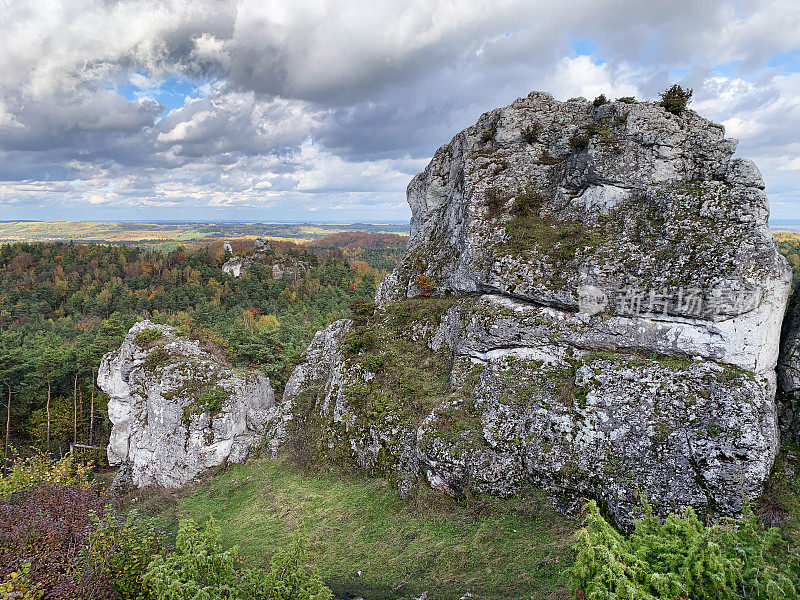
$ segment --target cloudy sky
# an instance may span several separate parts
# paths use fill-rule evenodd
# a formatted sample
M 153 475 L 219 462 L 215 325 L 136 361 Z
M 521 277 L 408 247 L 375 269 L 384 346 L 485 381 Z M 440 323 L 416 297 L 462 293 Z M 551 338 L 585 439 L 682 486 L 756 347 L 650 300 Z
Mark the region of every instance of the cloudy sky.
M 800 8 L 795 0 L 724 2 L 705 0 L 658 2 L 631 0 L 354 1 L 298 0 L 0 0 L 0 219 L 196 219 L 201 220 L 402 221 L 410 216 L 403 193 L 409 178 L 422 169 L 436 148 L 487 110 L 538 89 L 558 97 L 632 96 L 650 100 L 675 80 L 695 89 L 694 110 L 725 125 L 729 136 L 741 139 L 739 155 L 754 158 L 765 176 L 774 219 L 800 218 Z

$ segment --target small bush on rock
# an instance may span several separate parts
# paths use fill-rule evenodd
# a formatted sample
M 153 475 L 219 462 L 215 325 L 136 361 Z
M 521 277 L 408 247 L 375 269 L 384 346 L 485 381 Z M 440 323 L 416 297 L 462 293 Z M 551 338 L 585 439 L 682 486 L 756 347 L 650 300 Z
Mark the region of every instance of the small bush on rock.
M 362 366 L 369 372 L 373 373 L 377 373 L 384 366 L 385 362 L 385 357 L 382 355 L 367 355 L 362 361 Z
M 141 347 L 145 347 L 151 343 L 161 338 L 163 333 L 157 329 L 145 329 L 138 332 L 134 339 L 135 344 Z
M 348 311 L 351 317 L 357 326 L 366 325 L 370 319 L 374 314 L 376 307 L 375 303 L 363 298 L 356 298 L 348 305 Z
M 217 412 L 221 410 L 225 402 L 228 398 L 228 394 L 222 389 L 218 387 L 214 387 L 201 394 L 198 400 L 199 405 L 207 412 Z
M 679 114 L 686 109 L 691 99 L 693 93 L 693 89 L 683 89 L 680 85 L 676 84 L 660 94 L 661 98 L 660 106 L 664 108 L 669 112 L 675 114 Z
M 378 341 L 374 332 L 364 326 L 356 328 L 348 333 L 344 340 L 344 346 L 347 353 L 353 355 L 363 351 L 371 350 L 375 348 Z
M 593 107 L 598 107 L 604 105 L 608 103 L 608 99 L 607 98 L 604 94 L 601 94 L 595 98 L 593 102 Z
M 494 138 L 496 134 L 496 128 L 492 128 L 482 132 L 480 136 L 480 141 L 484 143 L 490 143 Z
M 538 142 L 542 131 L 542 126 L 540 122 L 535 122 L 528 127 L 522 130 L 521 135 L 522 140 L 528 144 L 532 144 Z

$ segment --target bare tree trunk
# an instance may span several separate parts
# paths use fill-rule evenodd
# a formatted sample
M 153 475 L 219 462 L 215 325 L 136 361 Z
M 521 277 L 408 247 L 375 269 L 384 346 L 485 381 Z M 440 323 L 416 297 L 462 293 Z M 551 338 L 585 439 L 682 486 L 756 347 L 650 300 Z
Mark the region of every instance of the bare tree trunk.
M 90 413 L 89 432 L 88 445 L 92 446 L 93 440 L 94 411 L 95 384 L 95 375 L 93 370 L 92 372 L 91 398 L 90 403 Z
M 51 384 L 48 378 L 47 390 L 46 411 L 46 448 L 48 453 L 50 452 L 51 430 L 51 416 L 50 412 L 51 390 Z
M 73 402 L 73 443 L 77 443 L 77 381 L 78 377 L 77 372 L 74 377 Z
M 7 416 L 5 432 L 4 458 L 3 465 L 3 473 L 5 476 L 8 472 L 7 466 L 8 464 L 8 456 L 10 444 L 10 416 L 12 400 L 12 392 L 10 384 L 7 384 L 8 391 L 7 410 Z
M 84 411 L 83 396 L 83 390 L 82 385 L 78 385 L 78 413 L 82 416 Z M 81 438 L 86 440 L 86 431 L 85 429 L 81 431 Z M 81 424 L 84 426 L 85 428 L 85 424 Z

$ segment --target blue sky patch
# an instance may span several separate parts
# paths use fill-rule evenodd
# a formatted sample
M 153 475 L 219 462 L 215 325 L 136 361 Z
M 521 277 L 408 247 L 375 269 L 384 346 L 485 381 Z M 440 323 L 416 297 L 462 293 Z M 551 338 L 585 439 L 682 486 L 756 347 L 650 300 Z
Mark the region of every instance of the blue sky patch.
M 116 87 L 115 91 L 128 101 L 135 101 L 142 97 L 152 97 L 165 107 L 165 114 L 170 111 L 184 106 L 186 97 L 196 98 L 202 96 L 201 88 L 208 81 L 196 81 L 181 77 L 172 77 L 159 81 L 147 79 L 150 83 L 154 84 L 153 87 L 142 87 L 129 81 Z M 143 73 L 138 73 L 143 77 L 148 77 Z
M 570 44 L 575 55 L 587 55 L 591 56 L 597 48 L 593 41 L 587 38 L 580 38 L 576 36 L 570 36 Z
M 791 51 L 775 55 L 767 64 L 768 67 L 783 69 L 786 73 L 795 73 L 800 72 L 800 47 Z

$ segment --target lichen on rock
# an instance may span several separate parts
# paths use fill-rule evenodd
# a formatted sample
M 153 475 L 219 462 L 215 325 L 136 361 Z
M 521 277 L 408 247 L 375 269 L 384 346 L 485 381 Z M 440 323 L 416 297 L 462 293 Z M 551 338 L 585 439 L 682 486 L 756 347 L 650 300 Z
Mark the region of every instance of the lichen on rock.
M 389 473 L 406 494 L 422 482 L 457 495 L 469 489 L 505 494 L 526 480 L 539 484 L 567 511 L 589 496 L 600 499 L 620 524 L 630 523 L 644 495 L 660 514 L 689 505 L 717 514 L 734 514 L 761 492 L 779 445 L 775 398 L 779 332 L 790 284 L 790 269 L 778 252 L 767 225 L 768 207 L 761 177 L 751 161 L 731 158 L 737 142 L 725 138 L 723 128 L 688 110 L 676 116 L 655 104 L 615 102 L 596 107 L 582 98 L 560 103 L 547 94 L 535 93 L 492 111 L 437 151 L 427 168 L 407 187 L 412 216 L 408 253 L 377 290 L 378 312 L 364 322 L 340 321 L 318 334 L 286 388 L 285 401 L 316 420 L 317 454 L 353 457 L 363 468 Z
M 173 328 L 143 321 L 133 326 L 119 349 L 103 357 L 98 375 L 98 385 L 109 395 L 108 414 L 113 426 L 107 451 L 110 464 L 120 465 L 132 484 L 139 487 L 151 485 L 179 487 L 195 479 L 208 469 L 228 462 L 233 463 L 245 461 L 251 451 L 266 442 L 274 447 L 280 439 L 284 424 L 268 378 L 257 372 L 234 370 L 196 341 L 179 336 Z

